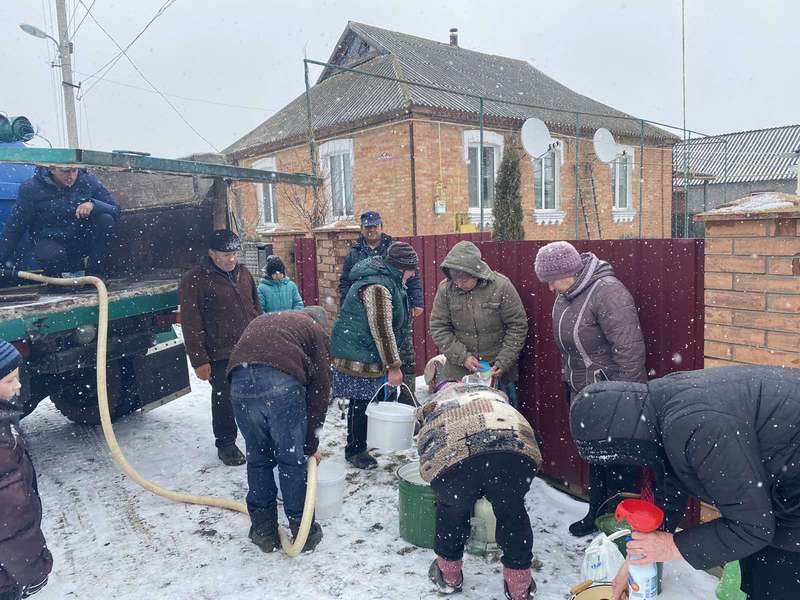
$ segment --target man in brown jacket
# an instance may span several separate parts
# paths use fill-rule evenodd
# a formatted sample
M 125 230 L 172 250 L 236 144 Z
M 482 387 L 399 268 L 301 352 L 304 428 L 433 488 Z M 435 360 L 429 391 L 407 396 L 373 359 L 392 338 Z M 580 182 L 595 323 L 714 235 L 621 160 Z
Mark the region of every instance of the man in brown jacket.
M 46 545 L 41 528 L 42 507 L 37 488 L 36 475 L 22 435 L 18 427 L 18 421 L 21 411 L 16 402 L 20 390 L 19 367 L 22 361 L 21 356 L 11 344 L 0 340 L 0 600 L 16 600 L 32 595 L 46 585 L 52 566 L 52 557 Z
M 276 494 L 273 470 L 277 463 L 284 508 L 292 533 L 296 537 L 302 519 L 306 489 L 306 456 L 313 456 L 319 461 L 319 435 L 326 416 L 331 391 L 330 344 L 326 331 L 326 317 L 322 307 L 312 306 L 299 311 L 286 311 L 262 315 L 248 325 L 232 353 L 229 362 L 232 403 L 237 422 L 246 441 L 248 485 L 247 505 L 251 521 L 249 537 L 263 552 L 271 552 L 279 547 Z M 313 522 L 303 551 L 313 550 L 323 537 L 319 523 Z
M 230 402 L 230 389 L 226 374 L 230 354 L 246 326 L 262 312 L 254 279 L 246 267 L 238 261 L 241 243 L 237 235 L 230 230 L 215 230 L 209 238 L 207 257 L 183 276 L 180 286 L 180 310 L 184 341 L 191 364 L 198 378 L 212 384 L 212 424 L 219 458 L 226 466 L 244 465 L 245 457 L 236 446 L 237 430 Z

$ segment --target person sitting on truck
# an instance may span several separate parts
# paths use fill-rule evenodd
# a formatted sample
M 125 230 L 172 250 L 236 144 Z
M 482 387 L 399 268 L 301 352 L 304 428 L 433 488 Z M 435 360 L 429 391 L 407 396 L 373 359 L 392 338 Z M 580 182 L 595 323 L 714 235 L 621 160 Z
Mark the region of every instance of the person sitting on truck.
M 42 506 L 38 493 L 36 476 L 24 439 L 19 430 L 19 419 L 23 409 L 17 402 L 21 387 L 19 379 L 19 368 L 22 362 L 22 357 L 13 345 L 0 339 L 0 600 L 17 600 L 34 594 L 46 585 L 52 568 L 52 556 L 46 545 L 41 528 Z
M 300 309 L 305 306 L 299 292 L 297 286 L 285 273 L 285 267 L 281 259 L 275 255 L 267 256 L 264 272 L 264 276 L 258 286 L 258 295 L 262 309 L 266 313 Z
M 16 256 L 17 248 L 25 233 L 30 235 L 33 245 L 33 258 L 47 275 L 58 276 L 65 272 L 85 271 L 90 275 L 106 277 L 112 237 L 115 225 L 120 216 L 120 208 L 110 193 L 92 174 L 76 168 L 38 167 L 32 177 L 20 185 L 18 198 L 0 236 L 0 266 L 15 267 L 22 261 Z
M 208 240 L 208 256 L 203 257 L 199 264 L 184 274 L 180 284 L 180 312 L 184 343 L 192 366 L 198 378 L 210 382 L 212 390 L 212 426 L 219 458 L 227 467 L 245 464 L 245 457 L 236 446 L 237 428 L 230 400 L 230 389 L 226 373 L 230 354 L 248 324 L 262 313 L 254 280 L 247 267 L 239 262 L 241 243 L 239 237 L 231 230 L 215 230 Z
M 271 553 L 280 546 L 278 535 L 277 491 L 273 474 L 276 464 L 278 469 L 284 509 L 293 537 L 297 535 L 303 515 L 306 490 L 307 457 L 314 456 L 319 463 L 319 435 L 325 420 L 331 392 L 330 351 L 325 310 L 318 305 L 298 311 L 287 311 L 262 315 L 249 324 L 230 356 L 229 365 L 232 403 L 237 422 L 246 441 L 248 483 L 247 506 L 251 522 L 249 537 L 263 552 Z M 303 552 L 312 551 L 323 538 L 321 526 L 313 521 Z
M 514 600 L 526 600 L 533 597 L 536 587 L 531 574 L 533 535 L 529 516 L 525 504 L 525 497 L 543 459 L 533 430 L 523 415 L 513 408 L 504 392 L 487 386 L 461 383 L 445 383 L 437 394 L 417 410 L 417 420 L 421 426 L 417 440 L 421 478 L 430 484 L 436 500 L 436 515 L 434 545 L 435 558 L 429 568 L 429 577 L 440 594 L 459 593 L 463 587 L 462 561 L 465 544 L 470 534 L 470 517 L 476 501 L 483 496 L 492 506 L 497 521 L 496 540 L 502 550 L 505 597 Z

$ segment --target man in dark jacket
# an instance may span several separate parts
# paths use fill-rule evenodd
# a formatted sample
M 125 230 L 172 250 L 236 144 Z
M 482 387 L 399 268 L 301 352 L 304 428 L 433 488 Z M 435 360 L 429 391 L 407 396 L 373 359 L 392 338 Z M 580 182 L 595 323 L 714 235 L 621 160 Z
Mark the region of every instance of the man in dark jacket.
M 405 242 L 393 242 L 384 258 L 373 257 L 360 262 L 352 270 L 351 277 L 353 281 L 332 332 L 335 397 L 349 399 L 347 443 L 345 449 L 346 459 L 357 468 L 372 469 L 377 467 L 377 461 L 368 453 L 366 444 L 367 428 L 366 407 L 386 381 L 392 387 L 399 387 L 403 381 L 403 362 L 399 350 L 409 332 L 410 317 L 405 282 L 418 271 L 418 257 L 412 247 Z
M 120 215 L 118 204 L 105 187 L 92 174 L 73 168 L 39 167 L 32 178 L 21 184 L 17 200 L 0 236 L 0 265 L 14 265 L 17 247 L 24 234 L 29 233 L 33 243 L 33 255 L 46 274 L 59 276 L 64 272 L 85 271 L 89 274 L 105 277 L 107 273 L 106 265 L 114 226 Z
M 52 566 L 52 556 L 47 548 L 41 528 L 42 507 L 37 488 L 36 475 L 19 427 L 20 408 L 16 402 L 21 386 L 19 380 L 19 367 L 22 361 L 21 356 L 11 344 L 0 340 L 0 600 L 16 600 L 32 595 L 46 585 Z
M 682 559 L 701 570 L 739 559 L 742 570 L 742 590 L 752 599 L 785 599 L 798 597 L 800 574 L 800 369 L 744 365 L 676 373 L 642 384 L 605 381 L 586 387 L 571 405 L 571 431 L 582 457 L 591 463 L 645 465 L 655 470 L 659 484 L 655 499 L 665 505 L 665 529 L 674 531 L 685 509 L 687 493 L 717 507 L 722 517 L 676 533 L 658 532 L 647 534 L 635 533 L 628 546 L 629 554 L 645 556 L 633 565 Z M 628 572 L 626 567 L 615 581 L 615 598 L 619 598 Z
M 180 285 L 180 312 L 184 341 L 190 361 L 199 379 L 210 382 L 212 389 L 212 423 L 219 458 L 225 464 L 231 466 L 244 464 L 245 458 L 236 446 L 237 428 L 230 402 L 230 388 L 226 374 L 230 354 L 246 326 L 262 312 L 254 280 L 247 268 L 238 262 L 241 243 L 237 235 L 230 230 L 215 230 L 210 237 L 208 254 L 199 264 L 184 275 Z
M 309 307 L 299 311 L 293 310 L 262 315 L 249 324 L 231 354 L 229 362 L 232 403 L 237 422 L 246 441 L 248 484 L 247 506 L 251 520 L 250 539 L 265 552 L 271 552 L 279 547 L 276 494 L 273 470 L 277 463 L 285 512 L 293 535 L 297 535 L 302 520 L 306 489 L 306 456 L 314 456 L 319 463 L 319 435 L 325 420 L 330 397 L 331 382 L 330 365 L 330 344 L 326 331 L 326 312 L 320 307 Z M 322 528 L 314 520 L 303 551 L 313 550 L 322 538 Z
M 368 211 L 360 215 L 361 235 L 353 245 L 344 262 L 339 284 L 340 296 L 340 306 L 343 305 L 348 291 L 353 282 L 350 278 L 350 272 L 354 265 L 367 258 L 374 256 L 385 257 L 389 247 L 394 241 L 392 237 L 384 233 L 380 214 L 375 211 Z M 403 362 L 403 381 L 411 391 L 415 391 L 416 371 L 415 351 L 413 344 L 413 319 L 421 315 L 424 310 L 424 298 L 421 280 L 418 274 L 407 281 L 406 286 L 411 316 L 409 323 L 409 330 L 405 337 L 400 351 L 400 355 Z M 402 389 L 401 400 L 409 404 L 414 402 L 407 396 L 407 392 Z

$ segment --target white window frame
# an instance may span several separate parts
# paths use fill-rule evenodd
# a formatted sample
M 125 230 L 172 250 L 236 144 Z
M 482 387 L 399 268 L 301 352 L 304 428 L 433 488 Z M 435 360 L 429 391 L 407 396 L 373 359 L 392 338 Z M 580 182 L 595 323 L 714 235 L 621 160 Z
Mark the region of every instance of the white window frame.
M 333 222 L 339 220 L 346 220 L 354 217 L 355 209 L 355 200 L 353 191 L 354 157 L 354 147 L 352 139 L 339 139 L 326 142 L 320 145 L 319 149 L 321 166 L 321 172 L 324 178 L 324 184 L 325 194 L 328 205 L 328 222 Z M 352 202 L 351 214 L 346 214 L 335 216 L 333 208 L 333 189 L 330 170 L 329 166 L 330 162 L 330 158 L 343 155 L 348 155 L 350 166 L 350 190 Z M 346 207 L 346 201 L 342 203 Z
M 538 225 L 559 225 L 564 222 L 566 214 L 561 208 L 560 203 L 560 182 L 561 168 L 564 163 L 565 150 L 563 141 L 554 139 L 554 143 L 548 153 L 553 153 L 554 157 L 554 191 L 555 197 L 554 208 L 538 208 L 537 205 L 539 198 L 536 197 L 536 189 L 535 180 L 537 163 L 542 173 L 544 173 L 544 162 L 545 156 L 538 158 L 530 157 L 533 170 L 534 183 L 533 187 L 534 191 L 534 213 L 533 211 L 534 222 Z M 544 194 L 544 181 L 540 185 L 541 194 Z
M 495 182 L 504 151 L 504 137 L 503 135 L 493 131 L 484 130 L 483 139 L 483 144 L 484 148 L 490 147 L 494 149 L 494 176 Z M 470 163 L 469 156 L 469 149 L 472 147 L 480 149 L 480 130 L 465 130 L 463 133 L 463 146 L 464 160 L 468 167 Z M 480 224 L 481 220 L 481 214 L 480 207 L 469 207 L 469 182 L 467 186 L 468 195 L 467 199 L 470 222 L 474 224 Z M 484 213 L 483 217 L 484 225 L 491 225 L 493 222 L 493 207 L 484 206 Z M 482 186 L 482 177 L 480 161 L 479 159 L 478 170 L 478 186 Z
M 615 223 L 621 223 L 632 222 L 636 214 L 636 210 L 633 208 L 632 181 L 632 176 L 634 172 L 635 162 L 635 148 L 631 146 L 620 146 L 621 154 L 610 164 L 611 174 L 611 179 L 613 195 L 612 200 L 612 218 Z M 625 202 L 625 206 L 621 206 L 619 169 L 623 163 L 627 169 L 627 185 Z
M 255 185 L 256 189 L 257 203 L 259 221 L 256 231 L 271 230 L 278 226 L 279 220 L 277 201 L 278 201 L 276 183 L 261 183 Z M 277 171 L 277 162 L 275 157 L 266 157 L 257 160 L 252 163 L 252 168 L 273 171 Z M 265 200 L 269 201 L 271 209 L 267 212 Z M 265 198 L 265 190 L 268 190 L 268 198 Z

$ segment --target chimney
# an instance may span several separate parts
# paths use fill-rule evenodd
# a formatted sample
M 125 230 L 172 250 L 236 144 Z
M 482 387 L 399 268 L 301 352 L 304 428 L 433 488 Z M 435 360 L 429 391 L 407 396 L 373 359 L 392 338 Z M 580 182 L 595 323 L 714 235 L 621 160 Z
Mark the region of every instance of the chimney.
M 451 28 L 449 31 L 449 35 L 450 45 L 453 46 L 458 47 L 458 29 L 456 28 Z

